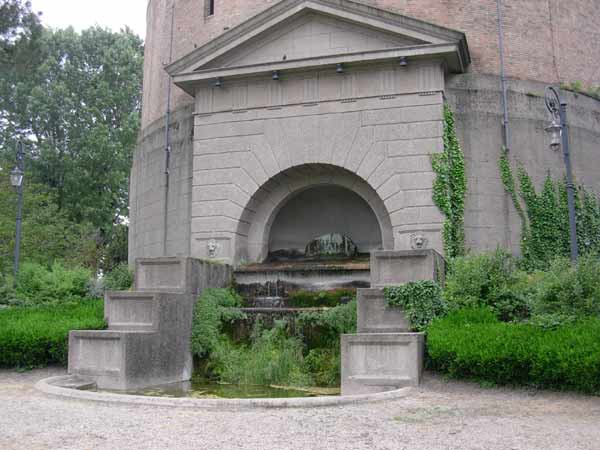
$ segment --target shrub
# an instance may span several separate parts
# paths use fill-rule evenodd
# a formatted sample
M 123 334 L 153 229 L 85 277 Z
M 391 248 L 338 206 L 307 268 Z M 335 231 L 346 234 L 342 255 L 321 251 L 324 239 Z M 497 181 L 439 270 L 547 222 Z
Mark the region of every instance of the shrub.
M 491 308 L 502 321 L 520 320 L 529 316 L 528 291 L 528 275 L 517 268 L 516 259 L 504 250 L 499 249 L 494 252 L 471 256 L 457 258 L 451 262 L 443 296 L 450 308 L 487 306 Z
M 500 384 L 522 384 L 545 388 L 576 390 L 589 393 L 600 393 L 600 319 L 589 319 L 563 325 L 553 330 L 546 330 L 530 324 L 500 323 L 490 309 L 478 308 L 454 311 L 446 317 L 434 321 L 428 329 L 427 347 L 430 367 L 456 377 L 474 378 Z
M 384 294 L 388 304 L 403 309 L 407 319 L 411 325 L 412 329 L 416 331 L 424 331 L 433 319 L 444 315 L 447 311 L 447 304 L 442 297 L 442 292 L 440 286 L 436 283 L 432 281 L 414 281 L 398 286 L 384 288 Z
M 16 367 L 29 368 L 54 364 L 66 365 L 68 352 L 68 334 L 70 330 L 93 329 L 102 329 L 106 327 L 103 317 L 103 303 L 99 300 L 86 300 L 80 302 L 61 305 L 47 305 L 29 308 L 11 308 L 0 310 L 0 367 L 11 368 Z
M 218 376 L 221 381 L 239 384 L 300 386 L 311 385 L 312 381 L 309 375 L 303 371 L 303 346 L 301 340 L 287 335 L 285 324 L 280 323 L 270 330 L 260 330 L 260 324 L 255 333 L 255 337 L 250 345 L 234 345 L 227 337 L 222 337 L 213 349 L 209 365 L 214 374 Z
M 105 275 L 103 281 L 104 289 L 114 291 L 122 291 L 131 289 L 133 282 L 133 271 L 129 268 L 128 264 L 121 264 L 116 266 L 109 272 Z
M 230 308 L 235 308 L 241 306 L 241 297 L 236 293 L 230 289 L 206 289 L 195 304 L 192 328 L 191 347 L 193 355 L 199 358 L 208 356 L 216 347 L 221 337 L 222 325 L 223 321 L 232 321 L 244 317 L 243 313 Z
M 340 305 L 325 311 L 300 314 L 296 320 L 296 326 L 291 326 L 286 321 L 276 320 L 272 329 L 264 329 L 260 320 L 256 320 L 248 343 L 235 343 L 225 334 L 224 325 L 246 317 L 238 308 L 241 304 L 241 298 L 233 291 L 226 289 L 207 289 L 195 305 L 192 338 L 192 351 L 198 362 L 202 363 L 205 375 L 217 377 L 220 381 L 244 384 L 275 384 L 293 386 L 322 385 L 327 386 L 338 385 L 340 378 L 340 350 L 339 339 L 341 333 L 351 333 L 356 331 L 356 301 L 352 300 L 347 304 Z
M 67 268 L 57 262 L 49 268 L 43 265 L 34 263 L 23 263 L 19 271 L 14 295 L 16 299 L 16 303 L 22 305 L 36 305 L 61 302 L 78 301 L 86 297 L 88 292 L 88 285 L 91 278 L 91 272 L 87 269 L 81 267 L 73 268 Z
M 320 306 L 327 307 L 334 307 L 339 305 L 344 298 L 354 298 L 356 294 L 355 290 L 349 289 L 334 289 L 336 290 L 322 291 L 294 291 L 289 293 L 287 300 L 287 304 L 291 307 L 303 308 L 304 307 L 316 307 Z
M 542 316 L 564 322 L 576 317 L 600 316 L 600 260 L 596 257 L 587 256 L 581 258 L 574 267 L 569 260 L 564 258 L 557 259 L 552 262 L 548 271 L 544 272 L 537 272 L 534 277 L 535 281 L 530 297 L 532 309 L 534 316 Z
M 310 348 L 339 348 L 341 334 L 356 333 L 357 315 L 357 306 L 356 299 L 352 299 L 349 303 L 338 306 L 325 311 L 317 312 L 304 312 L 299 315 L 297 321 L 298 327 L 302 333 L 307 334 L 309 329 L 311 335 L 307 342 Z
M 310 350 L 304 360 L 304 370 L 311 375 L 315 385 L 320 386 L 332 387 L 340 385 L 341 377 L 340 369 L 341 367 L 341 353 L 340 355 L 339 345 L 333 348 L 316 348 Z

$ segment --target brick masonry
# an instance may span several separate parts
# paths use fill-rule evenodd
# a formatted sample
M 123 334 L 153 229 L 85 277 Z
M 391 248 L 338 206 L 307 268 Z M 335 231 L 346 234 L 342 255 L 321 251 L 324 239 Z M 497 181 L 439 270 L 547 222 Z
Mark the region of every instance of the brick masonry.
M 504 5 L 507 75 L 515 79 L 551 82 L 570 82 L 579 80 L 585 84 L 600 84 L 600 7 L 597 0 L 503 0 Z M 143 128 L 165 114 L 167 77 L 161 66 L 169 62 L 170 10 L 175 5 L 173 61 L 181 57 L 252 16 L 275 4 L 279 0 L 215 0 L 215 16 L 205 17 L 204 0 L 150 0 L 148 5 L 143 110 Z M 499 68 L 496 0 L 361 0 L 360 2 L 446 27 L 465 32 L 473 61 L 470 71 L 483 74 L 499 74 Z M 191 97 L 176 88 L 173 92 L 173 103 L 175 107 L 192 101 Z
M 385 248 L 408 248 L 410 234 L 417 231 L 439 232 L 441 217 L 431 201 L 432 176 L 427 155 L 440 150 L 440 100 L 410 94 L 418 91 L 408 75 L 401 83 L 408 91 L 394 88 L 395 100 L 369 99 L 370 93 L 356 91 L 351 95 L 360 99 L 354 103 L 333 103 L 329 97 L 315 98 L 319 90 L 309 82 L 301 90 L 281 82 L 262 94 L 260 83 L 250 88 L 240 85 L 229 92 L 254 94 L 224 96 L 212 105 L 200 91 L 195 106 L 192 98 L 176 87 L 173 91 L 172 156 L 166 251 L 164 245 L 164 122 L 166 82 L 162 68 L 169 39 L 169 26 L 165 26 L 170 0 L 151 0 L 148 11 L 149 28 L 144 93 L 144 126 L 132 169 L 131 197 L 130 258 L 162 256 L 205 256 L 207 242 L 214 239 L 228 258 L 265 255 L 263 228 L 245 227 L 244 222 L 264 223 L 271 212 L 257 207 L 268 203 L 261 185 L 278 194 L 269 183 L 281 176 L 290 177 L 293 187 L 307 181 L 304 173 L 287 170 L 305 162 L 336 165 L 320 168 L 322 177 L 334 177 L 340 184 L 357 182 L 348 174 L 356 173 L 360 181 L 354 185 L 380 218 L 387 211 L 390 223 L 382 225 L 384 233 L 391 229 Z M 473 59 L 470 74 L 448 76 L 431 90 L 443 93 L 456 114 L 458 135 L 465 152 L 469 185 L 466 205 L 465 228 L 468 246 L 473 249 L 494 249 L 498 244 L 519 251 L 520 222 L 502 187 L 497 166 L 501 145 L 501 94 L 499 90 L 495 1 L 380 1 L 369 4 L 394 9 L 407 15 L 465 31 Z M 582 0 L 563 7 L 556 2 L 506 0 L 507 56 L 509 75 L 509 108 L 512 130 L 511 152 L 540 183 L 549 169 L 556 177 L 563 174 L 561 154 L 549 152 L 544 129 L 548 119 L 542 97 L 545 82 L 576 80 L 600 83 L 600 41 L 593 21 L 600 22 L 594 2 Z M 176 0 L 174 60 L 269 5 L 276 1 L 240 0 L 217 0 L 216 16 L 204 19 L 201 0 Z M 568 94 L 574 173 L 578 181 L 600 193 L 600 183 L 597 173 L 600 166 L 600 102 L 587 97 Z M 334 142 L 330 159 L 324 160 L 309 144 L 322 127 L 333 130 L 356 127 L 354 146 Z M 542 37 L 549 18 L 542 13 L 549 4 L 555 26 L 555 50 L 548 53 L 550 36 Z M 269 102 L 292 93 L 299 97 L 284 108 L 269 109 Z M 430 235 L 431 246 L 441 251 L 439 238 Z M 231 108 L 250 107 L 242 116 L 234 113 Z M 261 101 L 261 105 L 237 104 L 241 101 Z M 323 93 L 331 88 L 323 77 Z M 518 16 L 515 5 L 519 3 L 523 17 Z M 358 81 L 347 86 L 369 86 Z M 271 148 L 280 148 L 274 160 Z M 310 115 L 318 109 L 320 120 Z M 193 110 L 207 115 L 191 116 Z M 528 26 L 523 23 L 531 15 Z

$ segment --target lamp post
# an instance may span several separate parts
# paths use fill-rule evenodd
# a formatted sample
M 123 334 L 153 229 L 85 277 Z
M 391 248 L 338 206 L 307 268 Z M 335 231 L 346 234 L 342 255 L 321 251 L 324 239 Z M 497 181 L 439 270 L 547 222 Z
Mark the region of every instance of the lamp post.
M 20 140 L 16 154 L 16 168 L 10 173 L 11 184 L 17 191 L 18 201 L 16 221 L 16 233 L 14 257 L 14 272 L 15 284 L 16 282 L 16 278 L 19 270 L 20 248 L 22 214 L 23 200 L 23 181 L 24 177 L 23 162 L 24 153 L 23 150 L 23 144 Z
M 550 86 L 546 88 L 545 99 L 546 106 L 552 117 L 552 122 L 545 130 L 551 135 L 551 142 L 550 147 L 557 152 L 562 145 L 564 163 L 566 170 L 566 183 L 568 207 L 570 232 L 571 262 L 577 262 L 578 256 L 578 247 L 576 225 L 575 196 L 575 187 L 573 181 L 571 162 L 570 158 L 568 128 L 567 123 L 567 103 L 561 96 L 557 88 Z

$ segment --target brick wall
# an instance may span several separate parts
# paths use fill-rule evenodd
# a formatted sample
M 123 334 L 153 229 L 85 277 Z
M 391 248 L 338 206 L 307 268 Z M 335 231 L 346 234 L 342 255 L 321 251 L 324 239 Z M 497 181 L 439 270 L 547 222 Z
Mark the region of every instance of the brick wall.
M 597 0 L 504 0 L 507 73 L 510 78 L 557 82 L 581 81 L 585 84 L 600 84 L 600 6 Z M 167 78 L 161 66 L 169 62 L 170 22 L 170 9 L 175 5 L 175 18 L 173 60 L 177 59 L 232 27 L 278 2 L 280 0 L 215 0 L 215 15 L 205 18 L 205 0 L 150 0 L 147 17 L 148 25 L 144 82 L 143 128 L 164 115 L 167 95 Z M 364 3 L 398 12 L 402 14 L 465 32 L 473 60 L 471 71 L 476 73 L 495 74 L 499 72 L 496 0 L 360 0 Z M 172 105 L 176 107 L 192 101 L 188 95 L 176 88 L 172 91 Z

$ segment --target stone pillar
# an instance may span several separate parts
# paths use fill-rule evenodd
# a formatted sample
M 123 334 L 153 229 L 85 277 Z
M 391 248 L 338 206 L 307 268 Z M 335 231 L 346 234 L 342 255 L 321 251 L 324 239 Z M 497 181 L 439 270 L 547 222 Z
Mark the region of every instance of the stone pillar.
M 424 333 L 410 333 L 410 326 L 403 313 L 399 308 L 388 306 L 384 297 L 383 288 L 418 280 L 434 280 L 443 284 L 444 276 L 444 261 L 442 256 L 434 250 L 411 250 L 407 251 L 376 251 L 371 254 L 371 288 L 357 290 L 357 334 L 341 336 L 342 365 L 341 369 L 342 381 L 341 390 L 343 395 L 353 395 L 388 391 L 408 386 L 419 385 L 423 369 L 424 351 Z
M 206 288 L 227 287 L 232 281 L 232 267 L 189 258 L 155 258 L 136 260 L 135 291 L 105 293 L 105 317 L 108 324 L 108 330 L 92 331 L 71 331 L 69 337 L 69 374 L 81 376 L 102 389 L 126 390 L 189 380 L 192 374 L 192 359 L 190 344 L 193 311 L 195 300 Z

